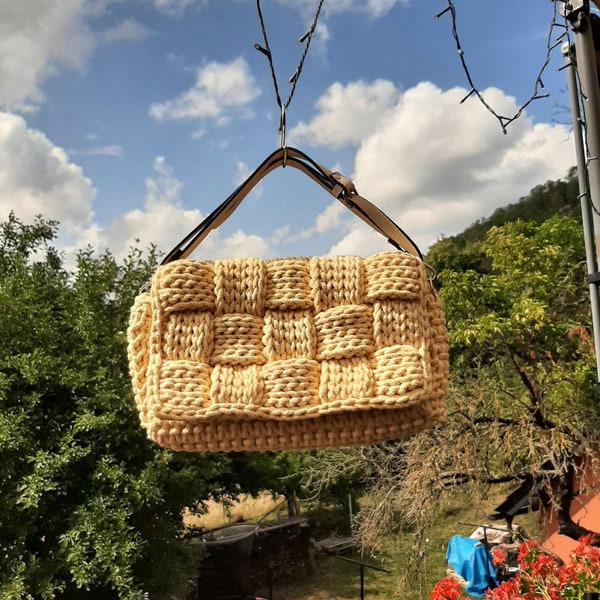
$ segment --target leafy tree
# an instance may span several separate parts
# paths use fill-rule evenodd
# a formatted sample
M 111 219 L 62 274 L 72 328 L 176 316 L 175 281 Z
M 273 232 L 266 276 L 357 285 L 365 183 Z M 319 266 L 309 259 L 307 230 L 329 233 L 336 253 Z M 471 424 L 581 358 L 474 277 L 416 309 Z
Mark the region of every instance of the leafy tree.
M 122 263 L 108 253 L 97 256 L 90 250 L 79 252 L 72 266 L 51 245 L 57 231 L 57 224 L 39 219 L 29 226 L 12 216 L 0 228 L 0 599 L 67 598 L 141 598 L 145 592 L 152 598 L 168 598 L 185 590 L 198 558 L 182 537 L 182 509 L 187 506 L 201 506 L 205 498 L 260 489 L 270 471 L 264 469 L 262 478 L 244 475 L 244 459 L 223 455 L 178 454 L 163 450 L 146 440 L 134 408 L 125 354 L 125 330 L 130 306 L 141 282 L 147 280 L 156 262 L 153 250 L 146 255 L 135 249 Z
M 440 272 L 441 294 L 449 329 L 452 371 L 448 423 L 413 442 L 408 450 L 409 488 L 428 478 L 432 499 L 454 484 L 471 484 L 479 493 L 486 492 L 489 484 L 518 480 L 530 476 L 546 479 L 546 492 L 556 500 L 560 531 L 575 538 L 585 533 L 572 522 L 569 516 L 570 499 L 560 493 L 570 488 L 575 456 L 595 455 L 599 446 L 599 405 L 595 389 L 595 373 L 590 328 L 589 299 L 586 293 L 582 232 L 573 218 L 555 216 L 539 224 L 517 221 L 489 230 L 482 249 L 491 266 L 491 273 L 446 271 Z
M 490 217 L 478 220 L 456 236 L 442 238 L 428 250 L 427 263 L 438 272 L 444 270 L 464 271 L 470 269 L 489 274 L 491 267 L 490 262 L 483 251 L 483 243 L 491 227 L 500 227 L 508 223 L 520 220 L 540 224 L 554 215 L 569 216 L 580 222 L 581 216 L 578 183 L 576 168 L 571 168 L 564 179 L 549 181 L 532 189 L 527 196 L 523 197 L 519 201 L 497 209 Z
M 536 478 L 555 503 L 561 532 L 576 538 L 585 533 L 569 516 L 575 457 L 595 457 L 600 447 L 600 407 L 595 388 L 596 375 L 590 329 L 589 300 L 586 291 L 582 232 L 576 219 L 555 216 L 541 223 L 517 221 L 489 229 L 479 248 L 487 266 L 479 270 L 462 268 L 464 255 L 456 255 L 458 269 L 450 265 L 439 273 L 441 296 L 449 329 L 451 371 L 447 422 L 407 440 L 366 449 L 347 450 L 342 465 L 363 475 L 371 500 L 359 514 L 361 542 L 373 546 L 397 521 L 417 526 L 415 539 L 419 546 L 426 527 L 432 524 L 445 496 L 459 485 L 471 493 L 473 501 L 490 496 L 490 485 Z

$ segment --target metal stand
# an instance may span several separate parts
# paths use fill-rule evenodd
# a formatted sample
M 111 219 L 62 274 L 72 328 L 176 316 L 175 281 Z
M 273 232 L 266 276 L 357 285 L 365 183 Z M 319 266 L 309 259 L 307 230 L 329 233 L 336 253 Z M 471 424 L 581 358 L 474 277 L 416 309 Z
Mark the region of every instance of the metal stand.
M 360 599 L 364 600 L 364 568 L 367 568 L 381 572 L 389 573 L 390 575 L 391 571 L 372 565 L 359 561 L 342 556 L 334 555 L 333 557 L 337 559 L 343 560 L 355 564 L 360 565 Z

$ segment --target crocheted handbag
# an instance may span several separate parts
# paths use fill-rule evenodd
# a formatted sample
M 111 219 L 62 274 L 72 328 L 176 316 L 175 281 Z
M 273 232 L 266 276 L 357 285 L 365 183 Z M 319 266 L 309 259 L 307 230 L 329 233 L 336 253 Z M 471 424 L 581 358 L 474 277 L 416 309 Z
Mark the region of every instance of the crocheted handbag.
M 229 451 L 302 449 L 369 444 L 406 436 L 432 426 L 444 417 L 448 367 L 447 336 L 440 302 L 428 278 L 419 250 L 393 221 L 357 193 L 349 180 L 320 166 L 298 150 L 287 148 L 276 151 L 222 204 L 197 227 L 165 259 L 152 278 L 149 292 L 142 292 L 134 301 L 128 331 L 128 354 L 136 404 L 147 435 L 163 447 L 185 451 Z M 398 249 L 363 258 L 349 256 L 263 260 L 249 258 L 206 261 L 186 258 L 208 233 L 227 219 L 255 184 L 270 171 L 282 165 L 294 167 L 304 172 L 390 241 Z

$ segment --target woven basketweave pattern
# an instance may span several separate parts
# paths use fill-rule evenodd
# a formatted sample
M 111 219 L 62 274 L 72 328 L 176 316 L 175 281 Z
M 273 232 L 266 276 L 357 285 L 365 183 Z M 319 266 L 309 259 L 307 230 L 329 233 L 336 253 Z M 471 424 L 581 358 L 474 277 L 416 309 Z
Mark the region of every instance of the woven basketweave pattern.
M 425 274 L 423 263 L 411 254 L 392 251 L 368 257 L 292 258 L 264 261 L 257 259 L 234 259 L 214 261 L 179 260 L 160 267 L 152 280 L 150 293 L 140 295 L 133 306 L 128 334 L 130 367 L 139 416 L 150 437 L 164 447 L 188 451 L 215 451 L 300 449 L 368 444 L 412 434 L 438 422 L 444 417 L 448 361 L 445 323 L 439 301 Z

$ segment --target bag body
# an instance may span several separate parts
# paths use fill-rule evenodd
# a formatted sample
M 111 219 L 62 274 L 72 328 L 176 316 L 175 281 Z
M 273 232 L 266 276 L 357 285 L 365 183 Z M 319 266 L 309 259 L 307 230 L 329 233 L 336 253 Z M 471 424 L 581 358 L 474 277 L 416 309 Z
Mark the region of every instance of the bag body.
M 441 305 L 419 255 L 394 249 L 364 259 L 354 256 L 274 259 L 239 258 L 211 261 L 169 258 L 153 275 L 149 291 L 139 294 L 132 309 L 128 333 L 128 354 L 136 404 L 147 435 L 164 448 L 185 451 L 268 451 L 363 445 L 404 437 L 432 426 L 444 418 L 448 368 L 447 336 Z

